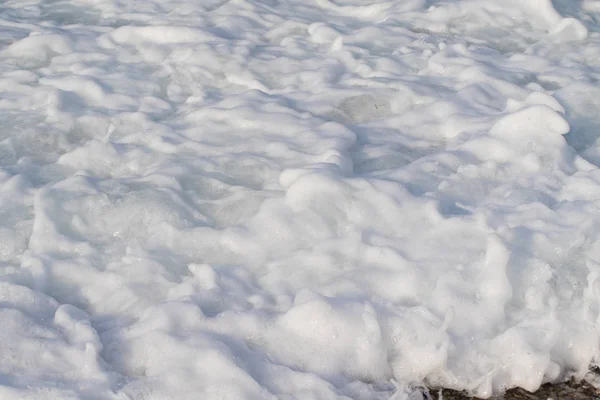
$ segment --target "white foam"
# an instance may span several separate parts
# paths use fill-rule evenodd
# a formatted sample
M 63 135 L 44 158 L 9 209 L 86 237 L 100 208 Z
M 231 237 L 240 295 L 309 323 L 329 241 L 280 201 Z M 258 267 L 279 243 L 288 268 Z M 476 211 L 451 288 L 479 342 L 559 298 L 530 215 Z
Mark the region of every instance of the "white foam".
M 599 42 L 596 23 L 600 10 L 594 2 L 529 1 L 271 1 L 239 0 L 200 2 L 177 0 L 140 2 L 103 0 L 85 2 L 16 0 L 0 5 L 0 307 L 0 397 L 31 399 L 397 399 L 427 399 L 425 387 L 451 387 L 485 398 L 517 385 L 531 391 L 546 382 L 583 377 L 598 358 L 600 324 L 598 213 L 600 195 L 598 113 Z

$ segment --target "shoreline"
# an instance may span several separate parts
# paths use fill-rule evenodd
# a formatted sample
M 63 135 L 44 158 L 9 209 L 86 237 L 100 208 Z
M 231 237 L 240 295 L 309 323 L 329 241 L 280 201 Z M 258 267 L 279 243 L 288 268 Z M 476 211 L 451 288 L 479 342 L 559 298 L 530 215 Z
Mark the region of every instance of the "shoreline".
M 566 382 L 558 383 L 547 383 L 543 385 L 535 392 L 529 392 L 521 388 L 514 388 L 507 391 L 503 394 L 490 397 L 488 400 L 600 400 L 600 388 L 593 385 L 585 378 L 579 382 L 573 379 Z M 436 390 L 431 390 L 430 395 L 433 400 L 484 400 L 477 397 L 471 397 L 462 392 L 449 389 Z

